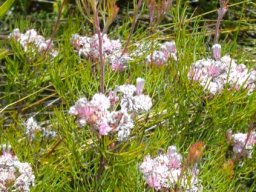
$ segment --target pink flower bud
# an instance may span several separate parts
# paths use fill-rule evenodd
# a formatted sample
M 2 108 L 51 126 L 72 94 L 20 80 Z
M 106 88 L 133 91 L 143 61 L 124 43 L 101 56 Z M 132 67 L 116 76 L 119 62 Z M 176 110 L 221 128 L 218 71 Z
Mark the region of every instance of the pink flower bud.
M 145 80 L 141 78 L 137 78 L 136 81 L 136 94 L 138 95 L 142 94 L 144 88 Z
M 221 45 L 219 44 L 214 44 L 212 47 L 212 55 L 215 60 L 220 60 L 221 56 Z

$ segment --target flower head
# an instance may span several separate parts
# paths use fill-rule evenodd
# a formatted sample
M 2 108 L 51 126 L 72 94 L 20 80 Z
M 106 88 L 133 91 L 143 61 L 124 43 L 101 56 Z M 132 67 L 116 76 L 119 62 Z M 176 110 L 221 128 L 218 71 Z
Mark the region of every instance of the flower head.
M 161 154 L 154 158 L 152 158 L 148 154 L 144 159 L 139 168 L 143 175 L 148 185 L 156 190 L 166 189 L 174 189 L 177 184 L 180 184 L 183 191 L 190 191 L 191 187 L 195 191 L 199 191 L 197 175 L 198 175 L 198 170 L 196 166 L 186 175 L 182 175 L 182 157 L 177 151 L 176 146 L 169 146 L 167 154 Z
M 30 191 L 30 187 L 34 185 L 35 176 L 34 175 L 31 167 L 29 163 L 24 163 L 20 162 L 16 155 L 14 153 L 11 148 L 11 146 L 4 145 L 3 144 L 1 148 L 0 159 L 0 190 L 3 191 L 11 191 L 9 190 L 20 191 L 28 192 Z

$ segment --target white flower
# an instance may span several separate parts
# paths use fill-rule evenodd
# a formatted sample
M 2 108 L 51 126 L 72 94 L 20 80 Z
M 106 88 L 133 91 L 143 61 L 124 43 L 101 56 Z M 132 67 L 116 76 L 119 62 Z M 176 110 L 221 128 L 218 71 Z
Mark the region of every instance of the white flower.
M 136 91 L 136 87 L 133 85 L 127 84 L 123 84 L 125 85 L 118 86 L 116 89 L 117 92 L 121 92 L 122 93 L 126 96 L 132 96 L 134 95 Z
M 129 112 L 136 112 L 134 113 L 146 112 L 150 110 L 152 106 L 152 102 L 151 98 L 147 95 L 135 95 L 137 96 L 129 97 L 123 97 L 120 104 L 122 109 L 125 110 L 127 110 Z
M 228 133 L 228 138 L 232 144 L 233 148 L 233 151 L 236 157 L 236 155 L 241 155 L 246 157 L 251 158 L 251 155 L 253 148 L 256 144 L 256 132 L 253 131 L 249 133 L 237 133 L 232 135 L 232 131 L 229 130 Z
M 150 97 L 142 94 L 143 89 L 144 85 L 144 79 L 138 77 L 137 82 L 137 88 L 133 85 L 127 85 L 127 84 L 119 86 L 113 91 L 109 91 L 109 97 L 107 97 L 103 94 L 97 92 L 90 101 L 85 98 L 81 98 L 76 102 L 74 106 L 70 107 L 69 112 L 70 116 L 71 115 L 77 116 L 77 121 L 79 125 L 83 126 L 87 125 L 98 131 L 99 135 L 108 135 L 112 133 L 117 132 L 117 139 L 120 141 L 127 140 L 131 132 L 131 130 L 134 126 L 133 117 L 138 113 L 145 112 L 149 111 L 152 105 L 152 101 Z M 119 107 L 121 107 L 121 110 L 115 110 Z M 116 94 L 119 92 L 120 94 Z
M 48 130 L 44 128 L 42 128 L 43 133 L 43 137 L 48 138 L 53 138 L 57 136 L 57 132 L 56 131 Z
M 30 164 L 26 163 L 22 163 L 18 160 L 17 156 L 14 155 L 10 146 L 3 145 L 2 148 L 2 155 L 0 155 L 0 187 L 1 191 L 11 191 L 9 190 L 18 191 L 30 192 L 30 187 L 34 185 L 35 176 L 34 175 L 31 167 Z
M 110 105 L 110 101 L 109 98 L 104 95 L 105 94 L 97 93 L 99 94 L 95 94 L 92 99 L 91 102 L 92 105 L 95 106 L 96 106 L 104 110 L 105 110 L 109 109 Z
M 210 59 L 203 59 L 195 62 L 192 66 L 188 74 L 188 78 L 194 81 L 198 81 L 201 86 L 202 86 L 211 93 L 214 94 L 218 93 L 222 91 L 226 84 L 230 85 L 230 88 L 234 88 L 235 90 L 239 90 L 240 88 L 244 88 L 248 89 L 248 95 L 255 89 L 256 71 L 247 69 L 244 64 L 236 64 L 235 60 L 232 60 L 229 55 L 219 58 L 220 46 L 218 45 L 213 46 L 214 56 L 216 60 Z
M 52 57 L 56 57 L 58 54 L 58 52 L 57 51 L 53 49 L 53 45 L 51 41 L 52 40 L 45 40 L 45 38 L 37 33 L 35 29 L 31 29 L 26 31 L 24 34 L 20 33 L 19 29 L 14 29 L 14 30 L 11 34 L 10 32 L 9 38 L 13 38 L 18 42 L 19 42 L 22 47 L 26 53 L 29 49 L 30 50 L 33 52 L 43 53 L 44 52 L 48 49 L 49 53 Z
M 159 65 L 164 65 L 167 61 L 168 60 L 168 56 L 165 52 L 161 51 L 154 51 L 152 54 L 147 56 L 146 58 L 146 62 L 152 64 L 150 63 L 154 64 Z
M 131 116 L 125 111 L 115 111 L 114 113 L 113 111 L 109 117 L 109 123 L 112 124 L 116 124 L 116 127 L 113 129 L 116 131 L 118 131 L 118 141 L 122 141 L 127 139 L 130 134 L 131 130 L 134 126 L 134 123 Z
M 147 95 L 139 95 L 137 96 L 138 95 L 134 96 L 135 104 L 135 111 L 140 112 L 146 112 L 150 110 L 152 106 L 152 102 L 151 98 Z
M 26 129 L 25 134 L 29 136 L 31 138 L 33 138 L 35 136 L 35 132 L 37 131 L 41 131 L 41 128 L 38 124 L 33 117 L 31 117 L 28 119 L 27 120 L 24 125 Z
M 174 189 L 177 184 L 181 185 L 181 190 L 183 191 L 192 192 L 191 188 L 196 192 L 200 191 L 198 187 L 199 183 L 197 176 L 198 176 L 198 170 L 196 166 L 192 168 L 192 170 L 188 169 L 185 174 L 181 177 L 182 169 L 182 157 L 176 150 L 176 146 L 169 146 L 167 154 L 161 154 L 154 158 L 151 158 L 148 154 L 144 159 L 142 163 L 139 168 L 143 175 L 148 185 L 153 188 L 157 190 L 161 190 L 163 188 Z

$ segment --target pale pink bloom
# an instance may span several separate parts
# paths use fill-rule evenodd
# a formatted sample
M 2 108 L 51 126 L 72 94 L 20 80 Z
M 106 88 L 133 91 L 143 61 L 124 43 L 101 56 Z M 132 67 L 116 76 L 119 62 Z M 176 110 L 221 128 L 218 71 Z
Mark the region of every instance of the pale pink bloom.
M 69 112 L 70 115 L 78 116 L 77 120 L 81 126 L 88 125 L 98 131 L 99 135 L 108 135 L 111 133 L 117 132 L 117 140 L 120 141 L 126 140 L 129 136 L 131 132 L 131 130 L 134 126 L 133 117 L 139 113 L 148 111 L 151 108 L 152 104 L 151 98 L 149 96 L 142 94 L 144 82 L 144 80 L 138 77 L 137 82 L 140 95 L 135 95 L 137 88 L 133 85 L 127 85 L 127 84 L 119 86 L 113 91 L 109 91 L 109 95 L 107 98 L 104 94 L 98 93 L 94 94 L 94 95 L 90 101 L 85 98 L 80 98 L 75 104 L 75 105 L 70 107 Z M 131 110 L 123 106 L 126 98 L 128 102 L 134 102 L 135 105 L 133 105 Z M 121 110 L 115 110 L 120 107 L 121 107 Z
M 132 59 L 127 55 L 129 54 L 125 54 L 121 56 L 117 56 L 120 54 L 117 55 L 109 56 L 109 62 L 111 66 L 111 69 L 114 71 L 123 71 L 127 68 L 128 64 L 128 62 Z
M 202 59 L 197 61 L 193 63 L 188 73 L 188 78 L 194 81 L 198 81 L 201 86 L 206 90 L 213 94 L 220 93 L 224 88 L 227 83 L 229 85 L 230 89 L 235 88 L 234 90 L 240 90 L 241 88 L 245 88 L 248 90 L 248 94 L 251 94 L 255 90 L 256 84 L 255 86 L 256 80 L 256 70 L 250 70 L 243 64 L 236 64 L 235 60 L 231 59 L 227 54 L 221 58 L 216 60 L 210 59 Z M 215 45 L 215 51 L 220 47 L 217 45 Z
M 189 79 L 196 81 L 199 81 L 202 76 L 202 71 L 201 70 L 196 68 L 197 69 L 190 69 L 189 73 L 188 74 Z
M 162 49 L 168 52 L 169 53 L 175 53 L 176 55 L 177 52 L 176 45 L 174 41 L 169 41 L 171 42 L 166 42 L 162 44 L 161 49 Z
M 90 105 L 87 105 L 83 106 L 77 106 L 76 111 L 77 109 L 78 115 L 81 119 L 82 118 L 89 119 L 95 112 L 95 107 L 94 107 Z
M 11 148 L 11 146 L 3 145 L 2 145 L 0 153 L 0 190 L 5 192 L 6 191 L 17 191 L 28 192 L 30 191 L 30 187 L 34 185 L 35 176 L 34 175 L 32 170 L 31 165 L 25 162 L 25 163 L 20 162 L 18 158 L 14 153 Z
M 111 105 L 111 106 L 115 106 L 113 105 L 117 104 L 118 100 L 119 102 L 119 97 L 117 95 L 116 91 L 110 91 L 109 94 L 108 98 L 109 98 Z
M 103 122 L 101 124 L 100 122 L 99 129 L 99 134 L 102 135 L 108 135 L 108 133 L 113 129 L 107 124 L 109 123 Z
M 148 178 L 148 185 L 151 187 L 157 189 L 155 190 L 160 190 L 162 187 L 160 182 L 156 176 L 152 175 L 151 174 Z
M 29 49 L 30 50 L 33 52 L 43 53 L 47 50 L 50 56 L 55 57 L 59 54 L 58 53 L 53 47 L 53 45 L 50 40 L 45 40 L 45 38 L 37 33 L 35 29 L 31 29 L 26 31 L 24 34 L 19 32 L 19 29 L 14 29 L 14 30 L 9 36 L 9 38 L 14 38 L 21 46 L 24 50 L 26 53 Z
M 251 155 L 253 148 L 256 144 L 256 132 L 252 131 L 249 133 L 237 133 L 232 135 L 232 131 L 230 130 L 227 132 L 229 143 L 230 141 L 233 147 L 233 151 L 235 156 L 240 154 L 241 155 L 245 156 L 249 158 L 251 158 Z M 243 153 L 243 154 L 240 153 L 244 152 Z
M 247 69 L 245 65 L 244 64 L 241 64 L 237 65 L 236 70 L 241 73 L 242 73 Z
M 143 175 L 148 185 L 156 190 L 166 189 L 170 189 L 170 191 L 174 189 L 176 185 L 180 185 L 182 191 L 189 191 L 192 187 L 194 192 L 197 192 L 201 186 L 198 180 L 198 170 L 196 165 L 191 172 L 189 168 L 186 172 L 186 174 L 182 175 L 182 157 L 176 150 L 176 146 L 169 146 L 167 154 L 161 154 L 154 158 L 151 158 L 148 154 L 144 159 L 139 168 Z
M 17 28 L 15 28 L 11 34 L 10 32 L 9 38 L 14 38 L 15 40 L 19 40 L 21 36 L 20 30 Z
M 170 146 L 168 149 L 167 154 L 169 159 L 168 166 L 169 168 L 174 169 L 179 169 L 181 166 L 182 160 L 182 156 L 179 154 L 178 154 L 175 146 Z
M 212 54 L 214 59 L 216 60 L 220 60 L 221 58 L 221 45 L 219 44 L 214 44 L 212 47 Z
M 105 96 L 105 95 L 101 93 L 98 93 L 94 95 L 91 101 L 91 103 L 92 105 L 102 109 L 105 110 L 109 109 L 110 105 L 110 103 L 109 98 Z
M 118 72 L 123 71 L 124 71 L 126 67 L 121 63 L 116 61 L 111 64 L 111 69 L 114 71 L 120 71 Z
M 136 81 L 136 94 L 139 95 L 143 93 L 144 86 L 145 82 L 145 80 L 141 78 L 137 78 Z
M 208 67 L 208 74 L 213 77 L 216 77 L 220 75 L 221 73 L 221 69 L 217 66 L 212 65 Z

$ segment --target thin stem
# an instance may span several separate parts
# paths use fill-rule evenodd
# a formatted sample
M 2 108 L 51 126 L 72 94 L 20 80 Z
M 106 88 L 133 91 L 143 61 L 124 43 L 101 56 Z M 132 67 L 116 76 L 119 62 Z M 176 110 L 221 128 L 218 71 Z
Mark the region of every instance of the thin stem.
M 220 34 L 220 25 L 223 18 L 227 11 L 227 5 L 228 1 L 224 0 L 220 0 L 220 8 L 216 11 L 218 12 L 218 16 L 215 30 L 214 43 L 215 44 L 219 43 L 218 42 L 218 41 Z
M 98 12 L 97 8 L 93 9 L 95 10 L 95 29 L 98 36 L 99 44 L 99 48 L 98 52 L 99 50 L 100 68 L 100 92 L 103 93 L 104 93 L 104 88 L 105 72 L 104 59 L 103 54 L 103 50 L 102 43 L 103 45 L 101 32 L 99 19 Z
M 253 119 L 255 119 L 256 115 L 256 114 L 254 115 L 253 116 L 252 121 L 249 126 L 248 129 L 248 133 L 246 139 L 246 140 L 243 147 L 241 152 L 238 154 L 234 160 L 234 162 L 239 161 L 244 155 L 246 150 L 246 146 L 249 141 L 250 138 L 253 131 Z
M 220 28 L 221 18 L 219 14 L 218 17 L 216 25 L 215 33 L 214 40 L 214 44 L 217 44 L 218 42 L 218 41 L 220 34 Z
M 48 50 L 49 50 L 54 37 L 55 36 L 57 31 L 60 24 L 61 15 L 65 4 L 66 4 L 66 0 L 64 0 L 59 7 L 59 9 L 55 25 L 54 25 L 52 34 L 51 35 L 50 40 L 44 53 L 45 54 L 46 54 Z
M 134 18 L 132 25 L 131 30 L 125 45 L 123 49 L 122 53 L 120 57 L 122 57 L 127 50 L 127 48 L 131 39 L 133 33 L 135 29 L 136 24 L 138 19 L 138 15 L 140 8 L 142 4 L 142 0 L 139 0 L 139 1 L 135 9 L 133 18 Z

